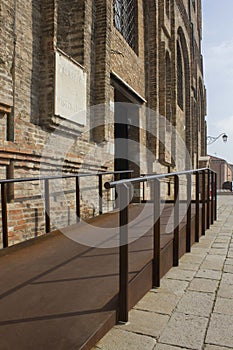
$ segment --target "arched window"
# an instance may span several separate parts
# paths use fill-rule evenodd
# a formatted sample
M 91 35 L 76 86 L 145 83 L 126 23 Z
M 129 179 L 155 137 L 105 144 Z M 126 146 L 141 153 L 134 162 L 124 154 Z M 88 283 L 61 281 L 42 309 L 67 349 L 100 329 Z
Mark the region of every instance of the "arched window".
M 204 107 L 204 102 L 203 91 L 201 81 L 199 81 L 199 94 L 198 98 L 199 112 L 199 129 L 200 133 L 203 126 L 202 124 L 203 124 Z
M 136 51 L 137 45 L 137 0 L 114 0 L 114 24 L 116 28 L 122 35 L 126 41 L 131 47 L 132 49 Z
M 179 42 L 177 40 L 177 102 L 180 108 L 183 109 L 184 101 L 184 82 L 183 65 L 183 61 L 182 54 Z

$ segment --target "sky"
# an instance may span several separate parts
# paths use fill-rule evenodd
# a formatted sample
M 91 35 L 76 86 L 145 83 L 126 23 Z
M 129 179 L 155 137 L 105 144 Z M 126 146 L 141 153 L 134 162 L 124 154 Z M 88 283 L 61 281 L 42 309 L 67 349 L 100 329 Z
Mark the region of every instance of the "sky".
M 203 28 L 202 51 L 204 58 L 204 71 L 205 83 L 207 90 L 207 135 L 215 137 L 224 132 L 228 135 L 228 140 L 226 144 L 220 138 L 207 148 L 208 153 L 215 156 L 226 159 L 228 162 L 233 164 L 233 0 L 202 0 L 203 14 Z

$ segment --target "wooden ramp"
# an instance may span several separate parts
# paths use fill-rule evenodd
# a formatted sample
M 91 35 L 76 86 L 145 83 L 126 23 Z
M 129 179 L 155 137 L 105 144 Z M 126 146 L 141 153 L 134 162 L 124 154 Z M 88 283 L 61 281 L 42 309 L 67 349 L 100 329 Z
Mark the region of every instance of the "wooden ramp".
M 0 254 L 0 349 L 9 350 L 37 350 L 54 349 L 58 350 L 73 349 L 89 349 L 117 322 L 119 282 L 119 247 L 111 247 L 111 243 L 118 240 L 118 212 L 101 215 L 90 221 L 91 226 L 81 223 L 64 229 L 65 235 L 57 231 L 47 235 L 4 250 Z M 130 242 L 129 267 L 129 297 L 130 309 L 152 286 L 152 231 L 151 227 L 152 219 L 152 206 L 138 204 L 130 206 L 130 217 L 132 221 L 129 232 L 130 237 L 137 240 Z M 165 274 L 172 265 L 172 243 L 173 235 L 167 225 L 172 209 L 172 204 L 166 204 L 161 215 L 161 276 Z M 181 217 L 180 232 L 180 256 L 185 253 L 186 222 L 185 207 L 181 206 L 180 213 Z M 75 241 L 82 241 L 92 236 L 94 231 L 96 239 L 100 247 L 89 247 Z M 195 232 L 194 208 L 192 208 L 192 218 L 191 241 L 194 242 Z M 144 216 L 135 224 L 132 220 L 144 211 Z M 103 237 L 99 237 L 98 227 L 105 227 Z M 103 242 L 111 242 L 107 248 L 103 248 Z M 107 236 L 108 228 L 111 233 Z M 69 239 L 67 236 L 76 240 Z

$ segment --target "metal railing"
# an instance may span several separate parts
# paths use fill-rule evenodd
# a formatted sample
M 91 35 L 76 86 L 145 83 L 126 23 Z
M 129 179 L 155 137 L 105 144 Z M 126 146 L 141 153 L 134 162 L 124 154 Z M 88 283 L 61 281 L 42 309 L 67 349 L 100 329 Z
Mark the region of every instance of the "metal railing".
M 179 198 L 180 193 L 179 188 L 180 183 L 179 178 L 182 174 L 187 176 L 187 205 L 186 238 L 186 252 L 190 252 L 191 248 L 191 235 L 192 203 L 195 203 L 195 242 L 199 242 L 199 227 L 200 215 L 199 211 L 201 206 L 202 217 L 201 222 L 201 234 L 205 235 L 205 230 L 209 228 L 217 218 L 217 208 L 216 173 L 208 168 L 204 168 L 189 171 L 177 172 L 165 174 L 153 175 L 105 183 L 105 189 L 115 188 L 118 194 L 119 206 L 120 247 L 119 262 L 119 268 L 120 272 L 119 281 L 120 289 L 119 304 L 119 321 L 124 322 L 128 322 L 128 284 L 129 286 L 128 277 L 129 271 L 128 262 L 129 256 L 128 245 L 128 234 L 129 212 L 131 184 L 150 182 L 151 183 L 153 212 L 154 219 L 153 223 L 153 268 L 152 287 L 160 287 L 160 235 L 161 231 L 160 218 L 161 194 L 161 184 L 160 180 L 170 178 L 174 178 L 174 220 L 173 243 L 173 266 L 178 266 L 179 262 L 179 215 L 180 211 Z M 195 199 L 192 201 L 192 175 L 195 175 Z M 200 175 L 203 181 L 200 184 Z M 145 189 L 143 193 L 145 198 Z
M 104 172 L 94 173 L 73 174 L 61 176 L 47 176 L 10 179 L 6 179 L 0 180 L 1 192 L 1 200 L 2 222 L 2 234 L 3 248 L 7 248 L 9 244 L 8 239 L 8 212 L 7 208 L 8 204 L 7 197 L 7 185 L 17 183 L 27 182 L 42 181 L 44 182 L 44 200 L 45 228 L 45 233 L 49 233 L 51 231 L 50 214 L 50 189 L 49 182 L 50 180 L 75 178 L 76 180 L 75 190 L 76 222 L 79 222 L 81 213 L 80 206 L 80 186 L 79 179 L 85 177 L 97 177 L 98 179 L 99 210 L 99 215 L 103 214 L 103 205 L 102 201 L 103 193 L 103 176 L 110 175 L 115 175 L 121 178 L 126 177 L 124 176 L 130 177 L 133 172 L 132 170 L 124 170 L 126 171 Z

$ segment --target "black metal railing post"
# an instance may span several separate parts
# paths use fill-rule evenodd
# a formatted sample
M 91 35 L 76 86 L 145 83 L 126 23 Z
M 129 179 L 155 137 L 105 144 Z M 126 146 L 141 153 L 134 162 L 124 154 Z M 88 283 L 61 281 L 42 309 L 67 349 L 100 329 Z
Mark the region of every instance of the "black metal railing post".
M 198 171 L 194 174 L 196 174 L 196 178 L 195 199 L 195 242 L 199 242 L 199 232 L 200 228 L 199 224 L 200 212 L 200 200 L 199 196 L 200 190 L 200 180 L 199 173 Z
M 191 219 L 192 201 L 192 176 L 191 174 L 187 174 L 187 214 L 186 233 L 186 252 L 190 252 L 191 250 Z
M 214 221 L 214 173 L 215 172 L 211 171 L 211 225 L 213 225 Z
M 120 234 L 120 238 L 119 242 L 120 246 L 119 267 L 119 274 L 120 272 L 119 281 L 119 321 L 124 323 L 128 322 L 128 307 L 129 309 L 128 302 L 128 215 L 129 197 L 130 199 L 129 192 L 129 187 L 125 184 L 117 186 L 117 191 L 119 199 L 119 203 L 120 213 L 119 218 Z
M 153 276 L 152 287 L 160 287 L 160 204 L 161 198 L 160 181 L 156 179 L 152 182 L 152 186 L 153 192 L 152 194 L 153 198 L 153 248 Z
M 173 248 L 173 266 L 178 266 L 179 264 L 179 177 L 180 176 L 176 175 L 174 177 L 174 229 Z
M 79 178 L 77 175 L 76 180 L 76 223 L 79 223 L 80 221 L 81 216 L 80 201 L 80 189 Z
M 211 228 L 210 227 L 210 171 L 208 168 L 207 173 L 207 229 Z
M 206 173 L 204 169 L 202 172 L 202 235 L 205 235 L 206 223 L 206 208 L 205 201 L 206 203 L 206 198 L 205 198 L 206 196 L 205 191 L 206 193 L 205 178 Z
M 143 186 L 143 190 L 142 188 L 143 192 L 143 197 L 142 195 L 143 199 L 143 202 L 145 202 L 145 182 L 143 182 L 142 184 Z
M 8 186 L 4 183 L 2 183 L 1 186 L 1 200 L 2 218 L 2 232 L 3 238 L 2 236 L 3 244 L 3 248 L 7 248 L 8 246 L 8 228 L 7 209 L 7 191 L 6 186 Z
M 44 188 L 45 206 L 45 225 L 46 233 L 49 233 L 50 231 L 50 206 L 49 189 L 49 179 L 45 179 L 44 182 Z
M 216 172 L 214 178 L 215 178 L 214 193 L 215 203 L 214 214 L 215 214 L 214 217 L 216 222 L 217 218 L 217 174 Z
M 98 193 L 99 197 L 99 215 L 102 215 L 103 213 L 103 187 L 102 174 L 98 174 L 98 185 L 99 189 Z

